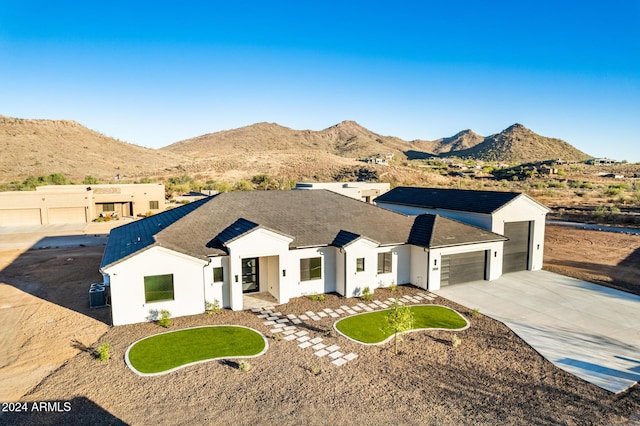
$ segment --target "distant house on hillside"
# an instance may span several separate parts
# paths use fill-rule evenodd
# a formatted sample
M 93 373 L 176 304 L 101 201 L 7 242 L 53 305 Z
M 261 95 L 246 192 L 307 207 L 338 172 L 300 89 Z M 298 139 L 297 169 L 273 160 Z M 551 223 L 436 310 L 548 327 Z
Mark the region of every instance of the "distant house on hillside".
M 593 158 L 586 161 L 586 164 L 593 165 L 607 165 L 616 164 L 616 160 L 611 159 L 607 158 Z

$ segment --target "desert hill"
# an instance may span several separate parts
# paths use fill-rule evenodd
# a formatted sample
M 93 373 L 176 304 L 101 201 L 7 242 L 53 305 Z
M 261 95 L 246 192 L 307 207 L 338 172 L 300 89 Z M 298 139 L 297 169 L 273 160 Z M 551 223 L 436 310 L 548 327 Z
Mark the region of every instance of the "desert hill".
M 188 156 L 195 157 L 218 155 L 222 152 L 229 153 L 247 153 L 257 151 L 299 152 L 303 150 L 320 151 L 339 156 L 356 158 L 384 154 L 391 152 L 400 156 L 410 146 L 407 142 L 399 138 L 379 135 L 361 126 L 353 121 L 344 121 L 340 123 L 320 131 L 307 130 L 296 130 L 273 123 L 259 123 L 235 129 L 207 134 L 177 142 L 161 149 L 161 150 Z
M 486 137 L 483 142 L 467 149 L 452 151 L 444 155 L 488 161 L 500 161 L 510 163 L 520 163 L 554 159 L 560 159 L 572 161 L 581 161 L 592 157 L 560 139 L 541 136 L 520 124 L 517 123 L 499 133 Z
M 407 166 L 406 159 L 425 158 L 435 155 L 465 157 L 492 161 L 521 162 L 559 158 L 570 160 L 581 160 L 589 157 L 562 140 L 543 137 L 518 124 L 494 135 L 483 137 L 470 130 L 465 130 L 453 136 L 432 141 L 420 140 L 406 141 L 400 138 L 377 134 L 352 121 L 345 121 L 322 130 L 296 130 L 273 123 L 259 123 L 235 129 L 206 134 L 177 142 L 160 149 L 150 149 L 116 140 L 89 129 L 74 121 L 18 119 L 0 116 L 0 183 L 60 172 L 77 182 L 89 174 L 107 182 L 119 173 L 126 181 L 134 181 L 142 177 L 165 178 L 186 173 L 204 180 L 212 179 L 234 182 L 264 173 L 281 180 L 338 180 L 372 176 L 388 181 L 419 184 L 441 179 L 438 175 Z M 367 157 L 385 157 L 390 153 L 395 154 L 389 166 L 365 164 L 357 160 Z
M 117 174 L 131 178 L 157 174 L 164 169 L 178 164 L 182 158 L 173 154 L 130 144 L 108 137 L 87 128 L 74 121 L 22 119 L 0 116 L 0 180 L 5 182 L 25 178 L 31 175 L 38 176 L 54 173 L 61 173 L 74 180 L 81 180 L 85 176 L 90 175 L 102 179 L 111 179 Z

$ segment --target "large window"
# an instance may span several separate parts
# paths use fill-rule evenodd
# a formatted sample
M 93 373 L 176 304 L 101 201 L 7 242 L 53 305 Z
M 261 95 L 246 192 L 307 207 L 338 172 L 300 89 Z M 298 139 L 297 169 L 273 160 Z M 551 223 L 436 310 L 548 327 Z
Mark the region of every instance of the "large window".
M 356 272 L 363 272 L 365 269 L 365 258 L 357 258 L 356 261 Z
M 383 253 L 378 253 L 378 271 L 377 269 L 378 274 L 385 273 L 391 273 L 392 271 L 392 256 L 391 252 L 387 252 Z
M 174 295 L 173 274 L 165 274 L 167 275 L 144 276 L 145 296 L 146 303 L 161 301 L 174 300 Z
M 155 210 L 159 209 L 159 201 L 149 201 L 149 209 L 154 210 L 155 208 Z
M 221 267 L 214 267 L 213 270 L 213 281 L 216 282 L 223 282 L 223 268 Z
M 321 257 L 312 258 L 300 259 L 300 281 L 306 281 L 316 279 L 321 279 L 322 275 L 321 270 Z

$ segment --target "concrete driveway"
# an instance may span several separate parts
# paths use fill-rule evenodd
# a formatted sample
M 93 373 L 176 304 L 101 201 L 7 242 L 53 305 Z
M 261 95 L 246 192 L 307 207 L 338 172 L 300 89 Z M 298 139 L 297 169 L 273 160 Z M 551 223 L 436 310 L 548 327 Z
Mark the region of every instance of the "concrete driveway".
M 524 271 L 505 275 L 493 282 L 482 281 L 446 287 L 434 293 L 472 309 L 478 308 L 481 313 L 500 321 L 506 325 L 544 357 L 560 368 L 600 387 L 615 393 L 625 390 L 640 380 L 640 297 L 626 293 L 545 271 L 528 272 Z

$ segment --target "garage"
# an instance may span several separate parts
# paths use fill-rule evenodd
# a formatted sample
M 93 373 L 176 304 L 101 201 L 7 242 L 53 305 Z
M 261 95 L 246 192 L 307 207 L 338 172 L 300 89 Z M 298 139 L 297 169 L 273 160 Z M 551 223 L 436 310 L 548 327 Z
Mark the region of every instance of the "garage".
M 52 208 L 48 209 L 49 224 L 85 223 L 87 222 L 84 207 L 65 207 L 63 208 Z
M 503 273 L 507 273 L 527 270 L 529 265 L 531 225 L 531 221 L 524 221 L 522 222 L 509 222 L 504 224 L 504 234 L 509 240 L 504 242 L 503 267 Z
M 40 208 L 34 208 L 32 209 L 12 209 L 0 210 L 0 226 L 22 226 L 41 225 Z
M 441 277 L 440 286 L 444 286 L 481 280 L 485 280 L 486 262 L 486 251 L 478 251 L 474 252 L 446 255 L 441 256 Z

